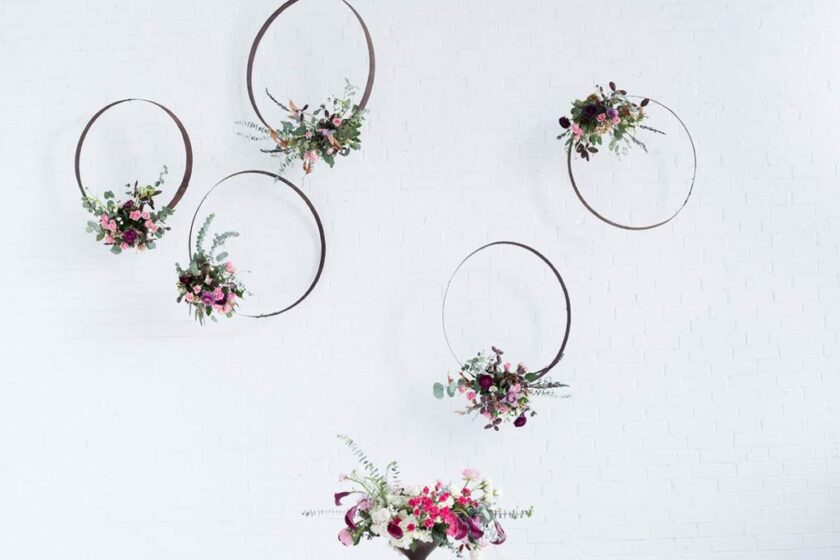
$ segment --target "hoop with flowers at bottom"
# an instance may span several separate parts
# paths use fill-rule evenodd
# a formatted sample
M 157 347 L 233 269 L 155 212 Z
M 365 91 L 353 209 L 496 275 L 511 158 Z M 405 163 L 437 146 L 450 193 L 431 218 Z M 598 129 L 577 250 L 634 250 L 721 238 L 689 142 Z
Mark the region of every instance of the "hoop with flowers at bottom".
M 461 414 L 481 416 L 486 419 L 485 429 L 497 431 L 504 422 L 511 422 L 516 427 L 523 427 L 536 413 L 531 406 L 533 396 L 547 395 L 555 389 L 569 386 L 545 377 L 562 360 L 569 337 L 571 322 L 571 307 L 569 294 L 564 281 L 558 270 L 542 253 L 523 243 L 511 241 L 496 241 L 478 248 L 465 257 L 454 270 L 447 283 L 442 302 L 441 317 L 445 341 L 451 353 L 461 367 L 457 377 L 448 376 L 447 383 L 434 383 L 433 393 L 436 398 L 443 399 L 447 394 L 450 398 L 460 393 L 467 401 L 467 408 Z M 524 249 L 539 258 L 551 271 L 561 286 L 565 302 L 566 327 L 559 349 L 548 365 L 536 371 L 529 371 L 521 364 L 515 368 L 504 362 L 503 351 L 493 346 L 488 353 L 479 352 L 476 356 L 464 362 L 459 359 L 452 346 L 446 328 L 445 312 L 448 294 L 453 280 L 458 272 L 469 259 L 487 248 L 505 245 Z
M 188 246 L 190 258 L 190 265 L 183 268 L 176 264 L 179 276 L 178 287 L 179 293 L 178 302 L 185 300 L 192 306 L 198 320 L 202 322 L 205 317 L 213 318 L 214 313 L 230 317 L 234 315 L 257 319 L 272 317 L 282 314 L 298 306 L 311 294 L 321 277 L 325 263 L 326 251 L 325 233 L 320 216 L 309 198 L 295 185 L 283 177 L 270 172 L 259 170 L 244 170 L 227 176 L 211 187 L 198 204 L 190 225 Z M 320 248 L 319 264 L 313 279 L 303 294 L 293 302 L 278 310 L 257 314 L 237 313 L 236 308 L 240 300 L 246 293 L 243 287 L 235 277 L 236 267 L 229 261 L 227 252 L 216 253 L 228 238 L 238 236 L 237 232 L 227 232 L 215 235 L 211 248 L 205 252 L 202 246 L 209 224 L 213 217 L 212 213 L 197 232 L 195 252 L 192 243 L 196 220 L 203 205 L 213 191 L 230 179 L 244 175 L 254 175 L 268 177 L 286 186 L 299 196 L 313 216 L 319 234 Z M 214 286 L 214 290 L 207 290 L 203 287 L 207 284 Z M 232 302 L 229 294 L 233 294 Z

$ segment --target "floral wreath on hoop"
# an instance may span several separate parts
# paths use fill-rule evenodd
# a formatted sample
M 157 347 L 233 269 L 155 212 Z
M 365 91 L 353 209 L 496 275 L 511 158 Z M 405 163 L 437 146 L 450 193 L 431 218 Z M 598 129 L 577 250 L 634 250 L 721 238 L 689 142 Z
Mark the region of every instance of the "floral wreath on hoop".
M 609 82 L 610 93 L 605 92 L 602 86 L 596 86 L 597 91 L 582 100 L 578 99 L 574 101 L 570 112 L 571 118 L 564 116 L 560 117 L 559 124 L 564 130 L 556 139 L 566 138 L 566 144 L 569 150 L 573 150 L 583 159 L 589 162 L 590 156 L 599 152 L 598 146 L 603 145 L 605 137 L 609 137 L 608 149 L 618 155 L 622 155 L 632 146 L 639 146 L 647 153 L 647 146 L 636 137 L 637 130 L 642 129 L 665 135 L 662 131 L 642 124 L 647 118 L 644 108 L 651 102 L 647 97 L 637 104 L 628 98 L 626 90 L 618 90 L 614 82 Z
M 156 248 L 156 243 L 171 228 L 163 226 L 166 219 L 175 212 L 167 205 L 155 211 L 155 197 L 163 192 L 158 188 L 164 183 L 164 176 L 168 171 L 165 165 L 158 178 L 152 185 L 140 186 L 137 180 L 132 187 L 130 183 L 125 185 L 126 193 L 130 197 L 127 201 L 116 200 L 113 191 L 104 192 L 104 202 L 94 195 L 86 194 L 82 199 L 82 205 L 89 212 L 98 217 L 99 221 L 87 221 L 86 232 L 96 233 L 96 241 L 104 241 L 105 246 L 110 246 L 112 253 L 119 254 L 124 250 L 135 248 L 141 251 Z
M 480 416 L 485 418 L 487 422 L 484 428 L 498 431 L 502 422 L 512 422 L 515 427 L 524 427 L 529 417 L 534 417 L 538 413 L 530 407 L 533 396 L 555 396 L 551 390 L 570 386 L 569 385 L 542 378 L 538 373 L 528 371 L 525 365 L 520 363 L 515 369 L 507 362 L 503 363 L 503 351 L 493 346 L 489 354 L 479 353 L 464 364 L 457 378 L 448 377 L 448 384 L 435 383 L 433 387 L 434 396 L 439 399 L 443 399 L 445 394 L 451 397 L 461 393 L 467 401 L 467 408 L 458 414 Z

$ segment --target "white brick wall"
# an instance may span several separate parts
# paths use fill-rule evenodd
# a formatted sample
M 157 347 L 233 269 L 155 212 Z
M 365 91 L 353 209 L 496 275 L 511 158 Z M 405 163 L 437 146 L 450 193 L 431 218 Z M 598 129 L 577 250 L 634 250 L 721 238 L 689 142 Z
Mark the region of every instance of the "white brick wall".
M 184 258 L 189 217 L 204 191 L 230 171 L 271 165 L 235 135 L 234 120 L 251 117 L 243 79 L 250 40 L 275 3 L 0 0 L 0 189 L 4 202 L 0 399 L 0 559 L 394 559 L 382 542 L 342 551 L 335 539 L 340 520 L 303 520 L 301 509 L 329 506 L 337 475 L 352 464 L 333 434 L 352 433 L 375 457 L 400 459 L 408 481 L 455 475 L 466 464 L 491 474 L 506 491 L 507 505 L 535 505 L 535 519 L 508 523 L 509 543 L 491 552 L 494 559 L 698 559 L 824 560 L 840 558 L 839 268 L 840 214 L 838 190 L 840 7 L 835 0 L 631 1 L 357 1 L 377 44 L 378 72 L 363 152 L 307 179 L 305 187 L 324 218 L 329 253 L 323 282 L 300 309 L 272 321 L 235 320 L 199 329 L 173 301 L 173 261 Z M 541 248 L 564 273 L 573 299 L 573 335 L 557 375 L 573 384 L 572 399 L 540 402 L 541 414 L 524 431 L 486 434 L 430 397 L 430 384 L 453 366 L 440 332 L 439 307 L 444 282 L 459 259 L 478 244 L 503 237 Z M 700 159 L 696 196 L 676 222 L 650 233 L 629 233 L 606 227 L 587 214 L 571 193 L 554 123 L 571 98 L 608 79 L 673 106 L 693 131 Z M 147 96 L 171 106 L 189 129 L 197 156 L 193 183 L 172 221 L 173 230 L 155 252 L 114 258 L 87 236 L 72 173 L 72 155 L 80 129 L 98 106 L 126 96 Z M 498 344 L 534 365 L 548 355 L 563 324 L 555 320 L 556 291 L 538 265 L 510 251 L 491 268 L 481 260 L 451 309 L 454 338 L 466 355 L 474 344 Z M 344 76 L 362 84 L 365 64 L 361 34 L 337 0 L 305 0 L 268 37 L 258 60 L 258 86 L 313 102 L 338 89 Z M 216 201 L 221 220 L 249 235 L 231 248 L 268 304 L 290 298 L 316 265 L 311 226 L 292 199 L 242 185 Z M 102 121 L 85 152 L 85 176 L 105 184 L 152 177 L 161 163 L 170 163 L 175 181 L 181 156 L 174 130 L 150 111 L 131 107 Z

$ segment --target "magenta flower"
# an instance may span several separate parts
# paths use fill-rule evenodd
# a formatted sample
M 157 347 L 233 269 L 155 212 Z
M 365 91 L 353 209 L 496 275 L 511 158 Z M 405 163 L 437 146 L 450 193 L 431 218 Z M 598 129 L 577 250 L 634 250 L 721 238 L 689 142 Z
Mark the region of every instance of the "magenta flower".
M 482 374 L 478 376 L 478 382 L 480 387 L 485 390 L 489 389 L 493 384 L 493 377 L 487 374 Z
M 392 520 L 387 527 L 388 534 L 393 538 L 397 540 L 401 539 L 403 536 L 403 530 L 399 526 L 396 520 Z
M 523 427 L 527 423 L 527 419 L 524 415 L 520 415 L 522 416 L 517 417 L 515 421 L 513 423 L 515 427 Z
M 201 295 L 201 299 L 204 304 L 210 306 L 208 305 L 213 305 L 215 302 L 215 297 L 213 293 L 209 292 L 203 292 Z
M 347 528 L 343 528 L 338 535 L 338 540 L 345 546 L 350 546 L 354 544 L 353 537 L 351 533 Z
M 137 233 L 134 229 L 130 229 L 123 233 L 123 240 L 130 245 L 133 245 L 137 239 Z

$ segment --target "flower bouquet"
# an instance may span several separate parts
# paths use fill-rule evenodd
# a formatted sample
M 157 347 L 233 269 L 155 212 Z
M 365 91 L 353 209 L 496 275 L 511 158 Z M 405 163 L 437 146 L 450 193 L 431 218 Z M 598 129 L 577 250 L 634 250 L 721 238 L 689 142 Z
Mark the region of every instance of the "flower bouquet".
M 395 462 L 389 463 L 383 471 L 374 466 L 352 440 L 344 436 L 339 436 L 359 460 L 362 470 L 354 470 L 350 475 L 342 475 L 341 480 L 352 484 L 356 489 L 335 493 L 335 506 L 352 496 L 353 503 L 344 516 L 346 526 L 339 532 L 338 540 L 346 546 L 355 546 L 363 539 L 384 538 L 396 550 L 411 560 L 424 560 L 437 548 L 447 548 L 460 557 L 469 552 L 471 559 L 481 558 L 482 549 L 492 544 L 499 545 L 505 542 L 506 536 L 498 517 L 530 517 L 532 510 L 508 512 L 500 511 L 495 504 L 501 493 L 493 487 L 490 479 L 482 479 L 474 469 L 464 469 L 462 482 L 456 483 L 437 482 L 431 485 L 405 487 L 399 481 L 398 468 Z
M 536 415 L 536 411 L 531 409 L 531 398 L 537 395 L 549 395 L 553 389 L 569 386 L 543 378 L 537 373 L 528 371 L 524 364 L 519 364 L 514 371 L 510 363 L 503 363 L 502 356 L 503 352 L 495 347 L 491 347 L 493 351 L 489 354 L 480 353 L 465 363 L 456 379 L 449 377 L 447 385 L 434 383 L 433 392 L 436 398 L 443 399 L 445 394 L 453 398 L 458 393 L 463 394 L 467 401 L 467 409 L 458 413 L 484 416 L 487 422 L 484 428 L 498 431 L 502 422 L 512 422 L 515 427 L 523 427 L 527 423 L 527 419 Z
M 357 89 L 347 81 L 343 97 L 330 97 L 327 102 L 320 105 L 310 112 L 308 104 L 300 107 L 290 100 L 287 105 L 279 102 L 266 90 L 267 96 L 276 104 L 288 113 L 287 119 L 276 129 L 252 122 L 241 122 L 237 123 L 259 134 L 246 133 L 241 135 L 252 141 L 264 141 L 270 138 L 276 145 L 269 149 L 261 149 L 262 153 L 267 153 L 281 157 L 281 172 L 296 160 L 301 160 L 304 172 L 308 174 L 312 172 L 316 163 L 321 159 L 331 167 L 335 165 L 335 156 L 348 156 L 351 151 L 361 149 L 360 131 L 364 118 L 363 111 L 351 101 Z
M 96 233 L 96 239 L 111 247 L 111 253 L 119 254 L 124 250 L 136 247 L 138 250 L 155 249 L 156 243 L 170 228 L 163 225 L 165 221 L 174 211 L 166 206 L 156 211 L 154 198 L 163 191 L 158 189 L 164 182 L 164 176 L 168 171 L 165 165 L 154 185 L 139 186 L 138 182 L 126 184 L 126 194 L 131 197 L 125 201 L 116 201 L 113 191 L 104 192 L 104 202 L 94 195 L 87 195 L 82 198 L 83 207 L 91 213 L 99 217 L 99 221 L 87 221 L 86 232 Z
M 569 149 L 573 149 L 582 158 L 589 161 L 591 154 L 599 153 L 597 146 L 603 145 L 604 137 L 609 137 L 609 149 L 620 156 L 632 145 L 640 146 L 647 153 L 646 145 L 636 137 L 637 130 L 642 129 L 661 134 L 665 133 L 643 124 L 647 116 L 644 109 L 651 101 L 645 97 L 638 105 L 629 99 L 625 90 L 617 90 L 615 83 L 609 82 L 610 93 L 606 93 L 601 86 L 596 86 L 598 90 L 582 100 L 574 100 L 571 111 L 571 118 L 563 116 L 559 119 L 559 125 L 565 130 L 556 139 L 566 138 L 566 144 Z
M 241 282 L 236 279 L 236 267 L 228 260 L 228 252 L 216 253 L 224 244 L 227 239 L 238 236 L 237 232 L 230 231 L 220 234 L 215 234 L 210 250 L 205 252 L 204 243 L 208 229 L 216 215 L 210 214 L 201 227 L 196 238 L 196 251 L 192 254 L 190 264 L 185 269 L 176 263 L 178 278 L 177 287 L 179 295 L 176 302 L 186 301 L 195 317 L 202 325 L 207 317 L 215 322 L 217 313 L 231 318 L 245 292 L 245 288 Z

